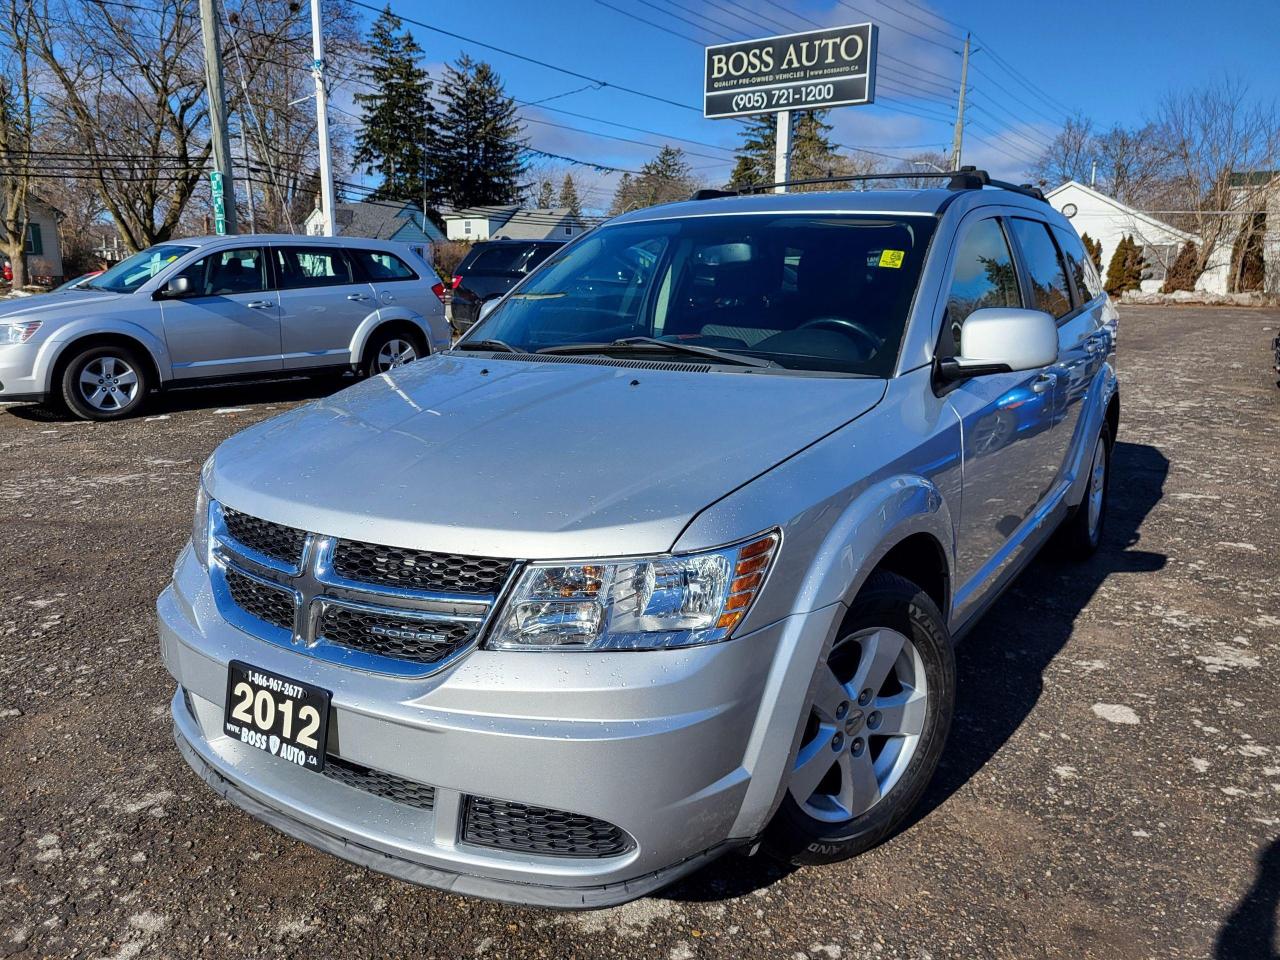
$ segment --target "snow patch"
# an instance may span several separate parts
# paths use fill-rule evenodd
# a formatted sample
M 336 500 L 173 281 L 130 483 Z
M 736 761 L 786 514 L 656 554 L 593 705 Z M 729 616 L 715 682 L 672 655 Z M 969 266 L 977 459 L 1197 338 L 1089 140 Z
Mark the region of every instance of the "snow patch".
M 1130 725 L 1136 725 L 1140 723 L 1140 719 L 1136 712 L 1129 706 L 1117 704 L 1097 703 L 1092 706 L 1093 713 L 1100 718 L 1112 723 Z

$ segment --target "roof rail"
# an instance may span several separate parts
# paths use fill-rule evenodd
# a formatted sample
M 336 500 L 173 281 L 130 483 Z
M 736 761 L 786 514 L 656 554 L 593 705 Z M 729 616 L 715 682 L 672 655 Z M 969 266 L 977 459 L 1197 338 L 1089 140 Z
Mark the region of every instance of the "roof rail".
M 798 179 L 762 184 L 753 184 L 734 189 L 701 189 L 692 194 L 690 200 L 703 200 L 773 191 L 776 187 L 788 187 L 861 182 L 910 178 L 921 179 L 947 179 L 947 188 L 951 190 L 981 189 L 988 186 L 1021 194 L 1043 201 L 1045 197 L 1039 189 L 1029 184 L 1018 185 L 1005 181 L 991 178 L 987 172 L 971 166 L 963 166 L 957 171 L 918 171 L 891 173 L 879 173 Z

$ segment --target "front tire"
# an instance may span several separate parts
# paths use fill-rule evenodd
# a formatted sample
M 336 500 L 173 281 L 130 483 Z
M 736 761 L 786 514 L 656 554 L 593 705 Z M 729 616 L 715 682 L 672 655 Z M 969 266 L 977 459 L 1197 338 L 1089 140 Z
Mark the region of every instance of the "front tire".
M 142 405 L 150 387 L 148 368 L 135 351 L 127 347 L 112 344 L 85 348 L 74 354 L 61 370 L 60 395 L 68 410 L 82 420 L 107 421 L 122 419 L 134 415 Z
M 1099 547 L 1104 530 L 1108 511 L 1112 452 L 1112 439 L 1109 428 L 1105 423 L 1099 432 L 1090 467 L 1088 484 L 1083 499 L 1062 524 L 1058 533 L 1059 546 L 1064 555 L 1077 560 L 1085 560 L 1092 556 Z
M 955 701 L 955 665 L 951 639 L 941 612 L 922 588 L 894 573 L 874 572 L 852 605 L 836 641 L 815 672 L 800 745 L 788 775 L 786 795 L 763 837 L 764 850 L 776 858 L 796 865 L 830 863 L 857 855 L 883 842 L 914 807 L 933 776 L 947 738 Z

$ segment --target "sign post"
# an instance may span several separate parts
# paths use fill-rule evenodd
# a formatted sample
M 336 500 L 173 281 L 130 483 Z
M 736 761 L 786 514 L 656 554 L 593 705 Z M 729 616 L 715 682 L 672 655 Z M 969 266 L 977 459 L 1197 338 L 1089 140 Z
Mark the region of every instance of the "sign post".
M 224 185 L 224 176 L 221 171 L 215 170 L 209 173 L 215 230 L 216 234 L 220 236 L 226 234 L 227 230 Z
M 867 23 L 716 45 L 705 48 L 704 117 L 725 118 L 771 113 L 778 114 L 775 153 L 775 179 L 780 183 L 788 179 L 792 111 L 874 103 L 875 72 L 878 34 L 875 24 Z

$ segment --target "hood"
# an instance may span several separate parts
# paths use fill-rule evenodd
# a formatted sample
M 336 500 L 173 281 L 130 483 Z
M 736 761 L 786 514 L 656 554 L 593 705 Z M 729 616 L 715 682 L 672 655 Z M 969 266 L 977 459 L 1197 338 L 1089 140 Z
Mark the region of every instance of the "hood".
M 241 511 L 313 532 L 396 546 L 522 559 L 578 558 L 666 551 L 701 509 L 877 404 L 885 391 L 885 380 L 646 369 L 567 362 L 528 362 L 446 354 L 431 357 L 257 425 L 227 440 L 216 452 L 211 495 Z
M 73 290 L 37 294 L 0 301 L 0 322 L 23 320 L 39 320 L 58 319 L 63 312 L 73 316 L 81 315 L 80 307 L 91 304 L 96 310 L 102 305 L 119 299 L 122 295 L 115 293 Z

